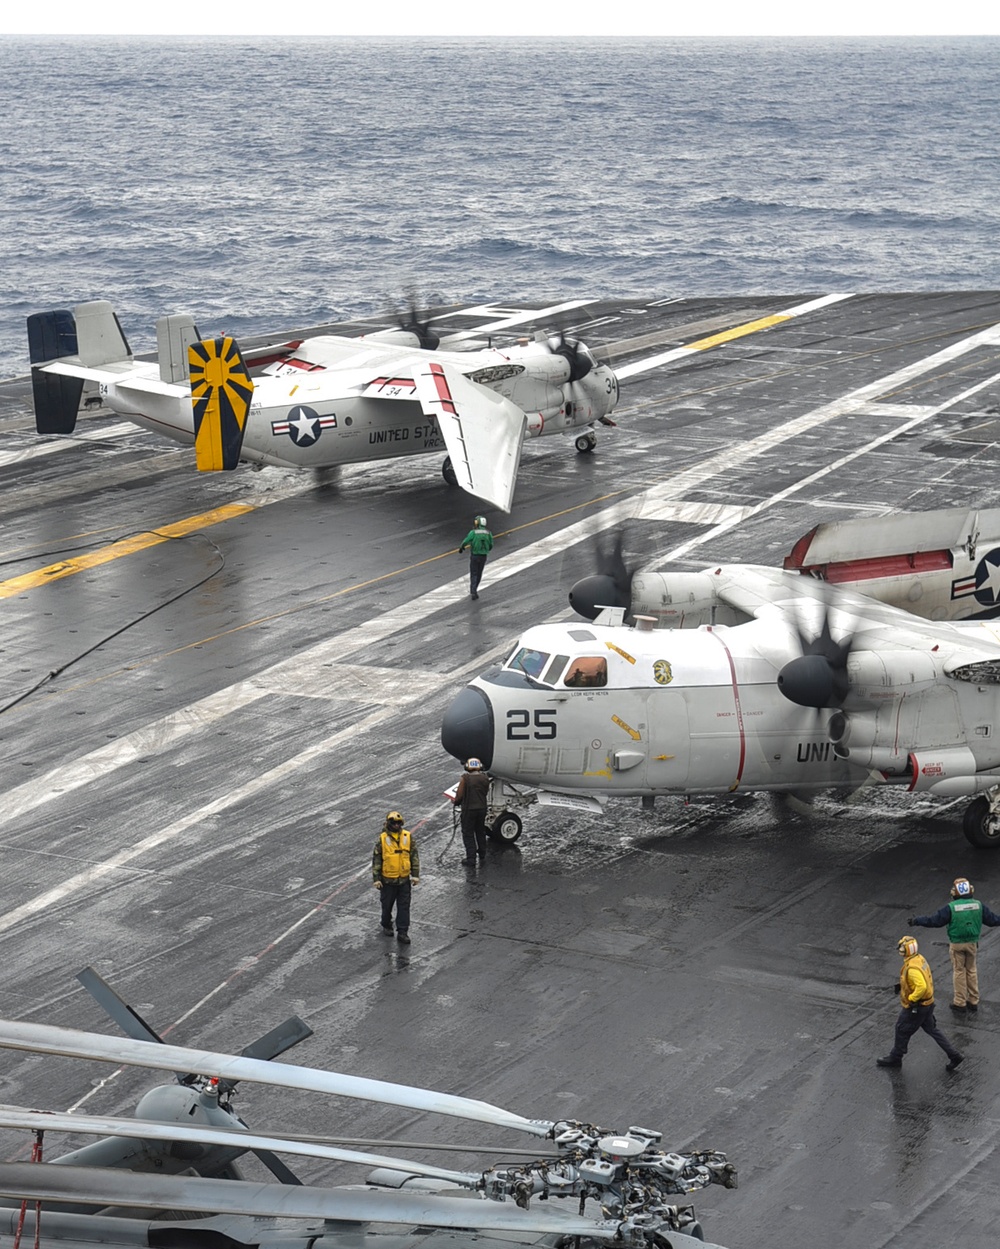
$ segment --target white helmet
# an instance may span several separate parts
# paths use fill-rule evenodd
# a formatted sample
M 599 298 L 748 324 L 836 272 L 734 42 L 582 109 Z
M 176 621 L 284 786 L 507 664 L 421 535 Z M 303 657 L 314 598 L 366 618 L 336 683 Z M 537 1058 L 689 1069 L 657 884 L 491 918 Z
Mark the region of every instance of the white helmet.
M 474 770 L 482 770 L 482 761 L 475 757 L 467 759 L 466 765 L 466 769 L 471 771 Z
M 952 897 L 971 897 L 974 892 L 974 888 L 967 878 L 957 878 L 953 883 L 951 894 Z

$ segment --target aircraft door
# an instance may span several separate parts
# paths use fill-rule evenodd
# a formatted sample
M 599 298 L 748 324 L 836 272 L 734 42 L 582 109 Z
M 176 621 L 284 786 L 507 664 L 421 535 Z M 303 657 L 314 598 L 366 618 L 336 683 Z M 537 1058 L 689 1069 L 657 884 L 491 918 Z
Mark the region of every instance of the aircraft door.
M 654 790 L 675 791 L 684 790 L 688 782 L 690 758 L 689 720 L 685 692 L 682 688 L 664 689 L 647 690 L 647 711 L 646 722 L 648 726 L 649 742 L 647 765 L 647 785 Z

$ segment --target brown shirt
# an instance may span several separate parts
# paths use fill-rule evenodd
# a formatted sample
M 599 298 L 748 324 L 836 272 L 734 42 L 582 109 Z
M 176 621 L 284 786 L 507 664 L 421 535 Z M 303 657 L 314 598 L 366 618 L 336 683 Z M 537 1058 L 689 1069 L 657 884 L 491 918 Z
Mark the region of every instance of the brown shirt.
M 455 798 L 456 805 L 462 805 L 467 811 L 480 810 L 486 810 L 488 806 L 488 794 L 491 782 L 491 778 L 487 772 L 480 770 L 463 773 L 458 785 Z

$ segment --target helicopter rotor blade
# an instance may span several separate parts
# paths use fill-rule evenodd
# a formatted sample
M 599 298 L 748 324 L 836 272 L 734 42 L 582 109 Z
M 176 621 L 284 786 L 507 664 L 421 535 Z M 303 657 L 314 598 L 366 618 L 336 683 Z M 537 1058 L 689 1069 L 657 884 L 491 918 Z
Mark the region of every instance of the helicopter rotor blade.
M 173 1071 L 182 1068 L 224 1080 L 238 1080 L 332 1094 L 441 1114 L 509 1128 L 544 1138 L 554 1125 L 551 1121 L 531 1120 L 485 1102 L 454 1095 L 345 1074 L 170 1045 L 112 1037 L 46 1025 L 0 1019 L 0 1047 Z
M 39 1111 L 15 1106 L 0 1105 L 0 1127 L 62 1132 L 168 1142 L 184 1142 L 250 1151 L 259 1156 L 269 1154 L 290 1179 L 277 1175 L 283 1184 L 300 1185 L 300 1181 L 273 1155 L 273 1151 L 376 1167 L 384 1167 L 443 1180 L 468 1188 L 478 1184 L 479 1175 L 383 1155 L 240 1130 L 112 1116 L 98 1116 Z
M 497 1202 L 457 1196 L 449 1197 L 417 1190 L 384 1191 L 361 1187 L 335 1189 L 144 1173 L 120 1170 L 19 1162 L 0 1164 L 0 1196 L 26 1201 L 71 1201 L 91 1205 L 163 1209 L 210 1214 L 234 1214 L 326 1219 L 358 1223 L 381 1222 L 450 1228 L 587 1237 L 611 1241 L 619 1234 L 617 1221 L 598 1222 L 536 1203 L 526 1211 L 511 1202 Z
M 110 985 L 91 967 L 87 966 L 76 974 L 76 978 L 121 1029 L 126 1035 L 134 1039 L 163 1043 L 162 1039 L 148 1023 L 112 989 Z

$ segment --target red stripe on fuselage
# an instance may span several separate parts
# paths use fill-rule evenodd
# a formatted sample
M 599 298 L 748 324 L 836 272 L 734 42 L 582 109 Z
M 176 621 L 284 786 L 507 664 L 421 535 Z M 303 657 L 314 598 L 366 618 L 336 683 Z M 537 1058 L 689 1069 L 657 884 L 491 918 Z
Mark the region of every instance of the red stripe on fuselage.
M 708 630 L 723 648 L 729 665 L 734 701 L 734 706 L 739 735 L 739 756 L 736 779 L 730 788 L 730 792 L 735 791 L 741 782 L 746 758 L 746 740 L 740 693 L 734 659 L 722 637 L 709 628 Z

